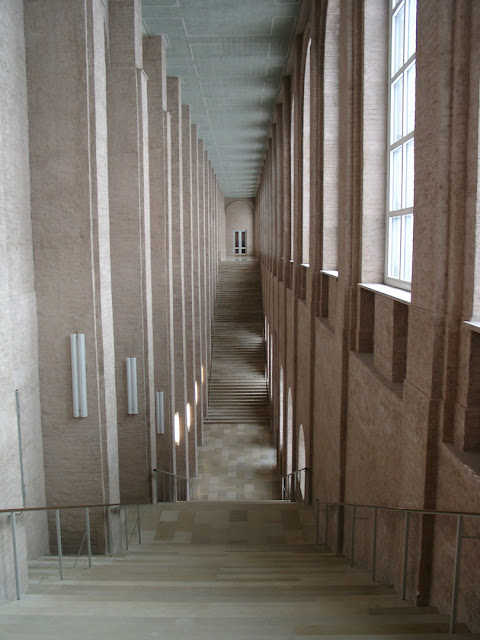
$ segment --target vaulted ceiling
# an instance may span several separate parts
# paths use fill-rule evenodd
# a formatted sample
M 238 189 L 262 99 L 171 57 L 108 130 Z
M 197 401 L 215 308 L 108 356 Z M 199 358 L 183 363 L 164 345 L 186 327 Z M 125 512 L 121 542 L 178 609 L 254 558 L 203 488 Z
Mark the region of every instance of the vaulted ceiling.
M 192 121 L 198 125 L 199 136 L 203 139 L 225 197 L 255 197 L 274 109 L 302 0 L 143 0 L 143 28 L 146 35 L 164 35 L 167 45 L 167 75 L 180 77 L 182 85 L 182 102 L 191 106 Z

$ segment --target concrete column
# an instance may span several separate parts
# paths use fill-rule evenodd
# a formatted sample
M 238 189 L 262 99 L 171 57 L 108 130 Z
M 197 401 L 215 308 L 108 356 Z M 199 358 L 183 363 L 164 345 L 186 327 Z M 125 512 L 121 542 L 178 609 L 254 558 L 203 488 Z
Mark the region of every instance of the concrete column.
M 195 341 L 195 316 L 199 314 L 194 305 L 194 270 L 192 206 L 193 206 L 192 185 L 192 146 L 190 106 L 182 105 L 182 153 L 184 220 L 184 262 L 185 312 L 186 364 L 186 384 L 187 390 L 186 401 L 190 406 L 190 429 L 187 428 L 188 435 L 189 467 L 191 475 L 195 476 L 197 472 L 196 421 L 195 388 L 195 370 L 196 364 Z
M 203 237 L 200 230 L 200 209 L 199 194 L 200 190 L 199 181 L 199 145 L 197 125 L 192 124 L 191 130 L 192 164 L 192 215 L 193 283 L 194 307 L 196 311 L 194 315 L 195 327 L 195 383 L 199 392 L 196 401 L 196 430 L 197 444 L 201 445 L 203 441 L 203 395 L 201 391 L 201 365 L 203 361 L 203 342 L 202 335 L 204 324 L 204 307 L 202 307 L 202 283 L 201 270 L 202 266 L 201 255 Z
M 171 168 L 172 202 L 172 271 L 174 296 L 173 301 L 173 322 L 175 373 L 175 410 L 179 415 L 181 441 L 176 451 L 177 465 L 177 473 L 188 478 L 189 473 L 188 440 L 185 436 L 186 425 L 185 420 L 185 409 L 187 401 L 186 370 L 185 281 L 184 256 L 184 213 L 183 190 L 182 149 L 182 123 L 181 90 L 179 78 L 169 78 L 167 80 L 167 96 L 168 110 L 171 116 L 171 152 L 172 164 Z
M 119 484 L 113 317 L 112 313 L 108 179 L 105 48 L 105 8 L 102 0 L 40 0 L 25 3 L 25 20 L 28 80 L 32 214 L 38 318 L 40 383 L 47 501 L 50 505 L 111 503 L 120 501 Z M 85 334 L 88 417 L 74 419 L 72 407 L 72 379 L 69 335 L 77 332 Z M 65 550 L 77 551 L 84 532 L 84 512 L 62 512 Z M 104 509 L 92 513 L 93 547 L 96 553 L 104 550 L 108 540 Z M 114 529 L 114 545 L 120 530 Z M 51 543 L 56 539 L 51 527 Z
M 45 490 L 40 410 L 37 341 L 37 323 L 31 219 L 27 92 L 23 4 L 10 0 L 2 3 L 0 14 L 0 87 L 0 118 L 1 122 L 0 153 L 0 349 L 1 356 L 0 375 L 0 502 L 4 507 L 45 506 Z M 35 557 L 48 551 L 48 539 L 45 514 L 41 512 L 30 512 L 17 519 L 17 537 L 21 590 L 28 584 L 27 556 Z M 8 516 L 4 515 L 0 518 L 0 547 L 4 552 L 0 572 L 0 600 L 15 599 L 15 582 L 12 550 L 12 529 Z M 19 415 L 17 420 L 17 398 Z
M 163 392 L 164 406 L 164 435 L 157 435 L 157 469 L 176 472 L 175 446 L 173 429 L 175 398 L 173 315 L 172 229 L 171 150 L 171 117 L 167 110 L 166 46 L 163 37 L 144 37 L 143 44 L 144 69 L 148 76 L 149 146 L 151 230 L 151 242 L 153 317 L 154 365 L 155 390 Z M 163 480 L 158 473 L 159 486 L 163 488 Z
M 120 495 L 123 502 L 149 502 L 152 491 L 152 461 L 155 469 L 155 446 L 155 433 L 153 397 L 153 353 L 151 341 L 152 316 L 151 311 L 151 283 L 150 234 L 145 232 L 150 228 L 148 177 L 148 119 L 146 97 L 147 78 L 142 69 L 142 39 L 141 0 L 113 0 L 109 5 L 109 62 L 107 75 L 110 229 L 112 273 L 112 299 L 114 318 L 120 481 Z M 126 358 L 136 358 L 137 372 L 138 413 L 128 415 Z
M 200 257 L 201 297 L 202 319 L 202 361 L 201 365 L 202 369 L 200 380 L 202 387 L 203 409 L 203 416 L 206 417 L 208 406 L 208 387 L 207 368 L 209 348 L 208 334 L 209 330 L 208 313 L 207 276 L 207 253 L 208 241 L 206 231 L 206 200 L 205 177 L 205 156 L 203 139 L 198 141 L 198 175 L 199 197 L 199 213 Z

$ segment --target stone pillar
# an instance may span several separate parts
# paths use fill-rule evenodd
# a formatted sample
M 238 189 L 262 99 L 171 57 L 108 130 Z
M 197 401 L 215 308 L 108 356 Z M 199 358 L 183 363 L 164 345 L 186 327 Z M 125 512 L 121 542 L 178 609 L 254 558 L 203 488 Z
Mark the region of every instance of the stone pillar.
M 207 256 L 208 240 L 206 230 L 206 197 L 205 174 L 205 161 L 204 142 L 200 139 L 198 142 L 198 174 L 199 196 L 199 213 L 200 255 L 201 298 L 202 318 L 202 352 L 201 375 L 200 379 L 203 402 L 203 416 L 206 417 L 208 406 L 208 381 L 207 374 L 209 347 L 209 341 L 208 337 L 210 329 L 208 318 L 207 272 Z
M 175 402 L 174 411 L 179 413 L 180 431 L 180 443 L 176 450 L 177 466 L 177 473 L 182 476 L 188 477 L 189 473 L 188 440 L 185 436 L 186 425 L 185 416 L 185 410 L 187 401 L 186 370 L 185 281 L 184 264 L 184 213 L 183 190 L 182 151 L 182 123 L 181 90 L 179 78 L 169 78 L 167 80 L 167 96 L 168 110 L 171 116 L 172 198 L 172 270 L 174 295 L 173 300 L 173 322 L 175 373 Z
M 1 136 L 0 141 L 0 350 L 2 356 L 0 370 L 0 467 L 1 471 L 0 502 L 5 508 L 45 506 L 45 490 L 42 437 L 41 431 L 37 339 L 37 322 L 31 216 L 28 116 L 23 3 L 8 0 L 2 3 L 0 14 L 0 87 Z M 20 586 L 23 591 L 28 583 L 27 556 L 34 557 L 48 552 L 48 538 L 45 512 L 30 512 L 17 519 L 17 545 L 19 560 Z M 0 519 L 0 547 L 4 552 L 0 573 L 0 600 L 15 599 L 15 579 L 12 553 L 12 528 L 8 516 L 4 513 Z
M 120 494 L 122 502 L 149 502 L 152 490 L 152 456 L 155 451 L 155 431 L 153 397 L 153 356 L 151 340 L 152 315 L 151 310 L 151 272 L 150 249 L 150 219 L 148 183 L 148 118 L 146 97 L 147 79 L 142 69 L 142 29 L 140 0 L 113 0 L 109 5 L 109 64 L 107 70 L 110 229 L 112 274 L 112 300 L 114 316 L 120 483 Z M 138 405 L 133 414 L 128 414 L 126 358 L 136 358 Z
M 212 345 L 211 341 L 212 329 L 212 252 L 213 248 L 211 226 L 211 192 L 210 169 L 210 164 L 207 151 L 204 155 L 205 208 L 206 245 L 206 285 L 207 307 L 207 357 L 205 365 L 205 372 L 207 384 L 209 384 L 210 369 L 211 363 L 211 349 Z
M 119 484 L 113 317 L 112 311 L 109 220 L 105 50 L 105 8 L 102 0 L 38 0 L 25 3 L 25 14 L 29 107 L 32 214 L 38 321 L 40 384 L 47 502 L 51 505 L 101 504 L 119 502 Z M 85 333 L 88 417 L 73 418 L 70 334 Z M 64 511 L 62 517 L 65 551 L 77 551 L 85 529 L 84 512 Z M 109 543 L 104 510 L 98 509 L 91 512 L 92 541 L 95 552 L 102 552 Z M 114 527 L 114 547 L 120 530 Z M 52 526 L 51 543 L 57 540 Z
M 188 435 L 189 467 L 191 475 L 195 476 L 197 472 L 196 421 L 195 388 L 195 372 L 196 364 L 195 341 L 195 317 L 199 311 L 194 306 L 194 272 L 192 207 L 193 203 L 192 188 L 193 182 L 191 122 L 190 106 L 182 105 L 182 149 L 184 232 L 184 268 L 185 304 L 186 372 L 186 387 L 187 391 L 186 402 L 190 407 L 190 417 L 186 416 L 186 421 L 190 420 L 190 429 L 187 428 Z
M 163 392 L 164 408 L 164 434 L 157 435 L 157 459 L 158 469 L 176 473 L 175 445 L 173 429 L 175 400 L 173 313 L 172 231 L 171 148 L 171 117 L 167 110 L 166 46 L 163 37 L 144 37 L 143 42 L 144 69 L 148 76 L 149 146 L 151 228 L 151 242 L 153 315 L 154 367 L 155 390 Z M 157 473 L 160 490 L 163 486 L 163 477 Z
M 199 197 L 200 193 L 199 174 L 199 145 L 197 125 L 192 124 L 191 140 L 192 144 L 192 213 L 193 261 L 193 281 L 194 307 L 196 311 L 194 315 L 195 325 L 195 382 L 198 395 L 195 399 L 196 403 L 196 427 L 197 445 L 201 445 L 203 441 L 203 395 L 201 391 L 201 367 L 203 360 L 203 348 L 204 308 L 202 304 L 202 278 L 201 274 L 202 264 L 201 257 L 203 237 L 201 233 L 200 202 Z

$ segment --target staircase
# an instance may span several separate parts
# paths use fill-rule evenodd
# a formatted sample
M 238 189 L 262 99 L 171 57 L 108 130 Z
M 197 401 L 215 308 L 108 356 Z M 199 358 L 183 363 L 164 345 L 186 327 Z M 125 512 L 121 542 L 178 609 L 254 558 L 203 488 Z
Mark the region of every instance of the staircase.
M 268 422 L 268 400 L 265 373 L 265 352 L 263 332 L 262 298 L 259 265 L 257 261 L 225 261 L 220 263 L 217 285 L 209 400 L 207 422 L 218 423 L 237 423 Z
M 256 503 L 184 503 L 144 506 L 142 520 L 142 545 L 131 546 L 129 552 L 113 558 L 97 557 L 91 570 L 84 565 L 73 569 L 73 559 L 64 558 L 65 581 L 59 582 L 56 558 L 44 557 L 30 564 L 30 591 L 20 600 L 0 606 L 0 638 L 7 640 L 83 640 L 87 639 L 144 640 L 148 639 L 201 640 L 244 640 L 308 638 L 362 638 L 428 640 L 444 639 L 448 631 L 448 618 L 430 609 L 410 607 L 395 594 L 392 587 L 371 581 L 369 574 L 361 569 L 351 569 L 345 558 L 326 553 L 314 544 L 314 524 L 311 507 L 278 502 Z M 457 636 L 475 638 L 459 624 Z

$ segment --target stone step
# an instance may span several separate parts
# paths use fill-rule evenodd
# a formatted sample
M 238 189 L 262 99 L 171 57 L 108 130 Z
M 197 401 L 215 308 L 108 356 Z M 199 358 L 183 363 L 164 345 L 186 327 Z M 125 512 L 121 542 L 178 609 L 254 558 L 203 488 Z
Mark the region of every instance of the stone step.
M 196 502 L 145 506 L 142 510 L 142 530 L 145 542 L 116 557 L 93 557 L 93 567 L 89 569 L 83 557 L 74 569 L 74 558 L 64 557 L 65 581 L 59 581 L 56 557 L 44 557 L 30 563 L 30 590 L 20 601 L 10 602 L 0 607 L 0 638 L 8 640 L 159 639 L 225 640 L 315 638 L 342 640 L 374 638 L 380 640 L 439 640 L 448 634 L 448 617 L 439 615 L 433 608 L 416 608 L 401 600 L 390 585 L 371 581 L 370 574 L 357 567 L 351 569 L 346 559 L 326 552 L 311 542 L 314 531 L 313 511 L 310 506 L 270 501 L 227 503 Z M 264 536 L 269 527 L 273 538 L 281 543 L 250 544 L 227 540 L 234 533 L 246 537 Z M 457 638 L 479 639 L 460 623 L 457 627 Z M 227 543 L 219 544 L 212 542 L 220 532 Z M 171 541 L 177 534 L 184 534 L 184 543 Z M 296 544 L 286 541 L 295 533 L 298 537 Z M 197 538 L 203 542 L 190 542 Z

